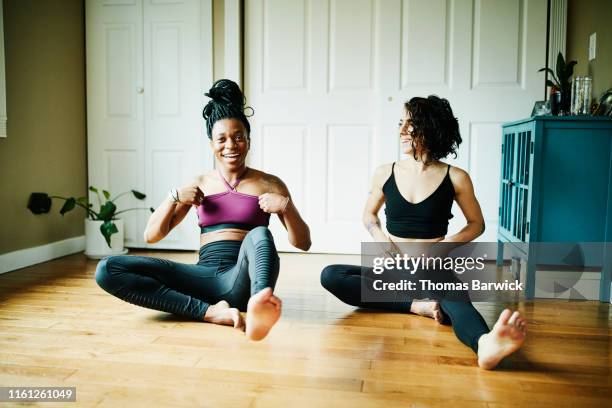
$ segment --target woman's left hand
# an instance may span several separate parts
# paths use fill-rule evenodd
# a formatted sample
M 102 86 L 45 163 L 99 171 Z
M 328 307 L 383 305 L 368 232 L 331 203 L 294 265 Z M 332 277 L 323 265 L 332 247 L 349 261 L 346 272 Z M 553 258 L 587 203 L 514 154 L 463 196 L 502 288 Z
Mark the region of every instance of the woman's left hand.
M 265 193 L 259 196 L 259 205 L 262 210 L 268 213 L 282 213 L 286 209 L 288 202 L 289 198 L 277 193 Z

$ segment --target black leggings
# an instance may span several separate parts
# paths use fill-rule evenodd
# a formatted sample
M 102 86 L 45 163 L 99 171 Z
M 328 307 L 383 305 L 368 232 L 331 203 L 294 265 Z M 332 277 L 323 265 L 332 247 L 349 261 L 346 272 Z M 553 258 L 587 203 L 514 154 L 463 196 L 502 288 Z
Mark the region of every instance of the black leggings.
M 245 312 L 250 296 L 267 287 L 274 289 L 279 274 L 279 259 L 271 233 L 266 227 L 256 227 L 247 234 L 243 241 L 216 241 L 203 246 L 200 250 L 200 257 L 197 264 L 185 264 L 157 258 L 138 256 L 111 256 L 100 261 L 97 267 L 95 277 L 99 286 L 111 294 L 130 303 L 149 308 L 185 316 L 202 321 L 210 304 L 225 300 L 233 307 Z
M 389 310 L 398 312 L 409 313 L 412 300 L 405 295 L 398 295 L 394 302 L 364 302 L 361 298 L 362 281 L 369 278 L 362 274 L 362 266 L 346 265 L 331 265 L 324 268 L 321 274 L 321 285 L 343 302 L 356 307 L 371 308 Z M 440 298 L 439 302 L 444 318 L 444 323 L 451 323 L 455 333 L 459 340 L 470 347 L 476 352 L 478 351 L 478 339 L 484 334 L 489 333 L 489 328 L 480 314 L 469 301 L 451 301 Z

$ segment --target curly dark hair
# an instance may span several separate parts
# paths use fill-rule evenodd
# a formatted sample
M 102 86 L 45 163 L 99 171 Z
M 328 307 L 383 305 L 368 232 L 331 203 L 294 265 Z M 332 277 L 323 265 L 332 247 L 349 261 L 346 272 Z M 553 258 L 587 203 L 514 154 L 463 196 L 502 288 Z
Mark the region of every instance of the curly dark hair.
M 211 99 L 203 109 L 202 115 L 206 121 L 207 134 L 209 139 L 212 139 L 212 129 L 216 121 L 223 119 L 237 119 L 241 121 L 245 127 L 247 132 L 247 138 L 250 134 L 250 125 L 245 112 L 248 108 L 252 111 L 249 117 L 253 115 L 254 111 L 252 107 L 245 106 L 246 102 L 246 98 L 236 83 L 228 79 L 220 79 L 214 83 L 210 90 L 204 94 Z
M 435 95 L 431 95 L 426 98 L 420 97 L 414 97 L 404 104 L 406 111 L 410 113 L 413 130 L 412 135 L 412 145 L 414 158 L 418 161 L 417 153 L 421 155 L 425 154 L 427 158 L 425 162 L 430 163 L 444 158 L 451 154 L 457 157 L 456 150 L 462 141 L 459 130 L 457 118 L 454 115 L 447 99 L 441 98 Z

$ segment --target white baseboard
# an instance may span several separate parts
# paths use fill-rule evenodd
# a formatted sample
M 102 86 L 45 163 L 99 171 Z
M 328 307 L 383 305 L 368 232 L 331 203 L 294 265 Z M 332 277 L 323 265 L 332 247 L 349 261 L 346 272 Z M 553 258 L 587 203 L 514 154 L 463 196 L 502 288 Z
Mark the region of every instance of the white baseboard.
M 0 274 L 37 264 L 68 255 L 84 251 L 85 247 L 85 236 L 80 236 L 36 247 L 16 251 L 0 255 Z

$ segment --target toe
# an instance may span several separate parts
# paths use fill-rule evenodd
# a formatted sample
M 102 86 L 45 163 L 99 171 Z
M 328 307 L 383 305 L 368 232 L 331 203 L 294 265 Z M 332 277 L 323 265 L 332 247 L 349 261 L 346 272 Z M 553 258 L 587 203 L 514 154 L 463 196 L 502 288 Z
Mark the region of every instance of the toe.
M 439 310 L 435 312 L 434 317 L 435 321 L 439 323 L 443 322 L 442 321 L 442 315 L 440 311 Z
M 238 321 L 237 328 L 243 331 L 245 331 L 246 327 L 246 325 L 243 317 L 239 312 L 238 317 Z
M 237 309 L 233 308 L 234 309 L 230 309 L 231 315 L 231 317 L 234 323 L 234 328 L 239 328 L 241 323 L 241 317 L 239 312 Z
M 269 300 L 269 301 L 275 305 L 277 309 L 281 307 L 282 306 L 282 302 L 281 299 L 273 295 L 272 295 Z
M 515 325 L 515 324 L 517 320 L 520 316 L 520 312 L 519 311 L 515 311 L 511 316 L 509 320 L 508 319 L 508 324 L 511 325 Z
M 257 294 L 258 295 L 259 295 L 262 300 L 266 301 L 270 299 L 273 295 L 273 292 L 271 288 L 270 287 L 266 287 Z
M 504 325 L 507 324 L 512 314 L 512 312 L 508 309 L 504 309 L 500 315 L 497 323 Z

